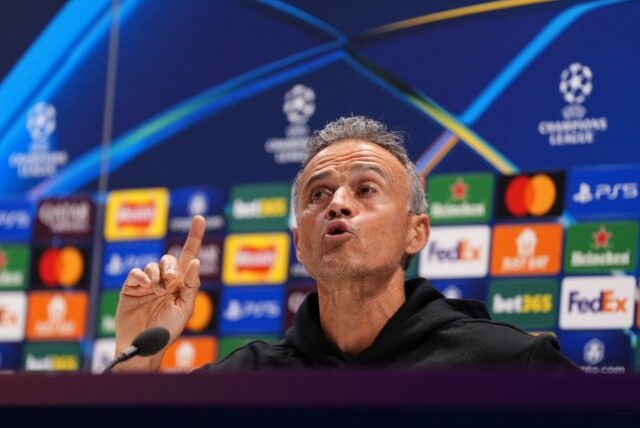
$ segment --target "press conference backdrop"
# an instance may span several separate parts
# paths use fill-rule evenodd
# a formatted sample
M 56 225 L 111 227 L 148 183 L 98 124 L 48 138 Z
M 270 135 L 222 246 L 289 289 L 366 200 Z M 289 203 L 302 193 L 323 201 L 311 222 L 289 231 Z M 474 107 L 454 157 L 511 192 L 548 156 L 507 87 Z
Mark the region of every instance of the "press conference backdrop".
M 384 2 L 322 1 L 74 0 L 66 2 L 5 2 L 0 19 L 5 35 L 0 86 L 0 370 L 100 370 L 114 354 L 114 315 L 120 287 L 129 269 L 179 252 L 193 214 L 207 217 L 207 231 L 201 255 L 203 286 L 184 336 L 171 347 L 163 362 L 164 370 L 185 370 L 220 358 L 252 339 L 277 340 L 291 324 L 295 310 L 314 282 L 295 259 L 292 243 L 291 183 L 311 131 L 340 116 L 363 113 L 407 134 L 407 150 L 427 180 L 432 228 L 430 241 L 406 274 L 428 277 L 448 297 L 483 299 L 496 320 L 513 323 L 530 332 L 556 334 L 565 353 L 588 373 L 628 373 L 640 366 L 636 336 L 640 323 L 637 306 L 640 157 L 637 140 L 640 87 L 640 2 L 620 0 L 556 1 L 524 0 L 486 2 L 465 0 Z

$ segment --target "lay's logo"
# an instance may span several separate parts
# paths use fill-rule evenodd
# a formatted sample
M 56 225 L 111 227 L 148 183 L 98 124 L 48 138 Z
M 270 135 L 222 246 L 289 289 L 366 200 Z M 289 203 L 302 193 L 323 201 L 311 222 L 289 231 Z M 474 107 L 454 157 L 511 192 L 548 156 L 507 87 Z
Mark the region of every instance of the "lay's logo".
M 164 237 L 167 225 L 168 207 L 168 191 L 163 188 L 154 188 L 111 192 L 108 197 L 107 203 L 105 225 L 105 237 L 107 241 L 146 239 L 156 239 Z
M 239 248 L 236 258 L 236 268 L 238 272 L 253 272 L 259 274 L 266 274 L 271 269 L 274 264 L 276 256 L 276 248 L 272 245 L 263 247 L 249 246 Z
M 286 281 L 290 242 L 288 233 L 273 233 L 271 234 L 229 235 L 225 243 L 223 267 L 223 282 L 228 285 L 278 284 Z
M 156 214 L 156 203 L 153 201 L 145 201 L 147 202 L 133 203 L 124 203 L 118 210 L 116 216 L 117 216 L 116 221 L 119 228 L 125 227 L 140 228 L 148 228 L 151 224 Z

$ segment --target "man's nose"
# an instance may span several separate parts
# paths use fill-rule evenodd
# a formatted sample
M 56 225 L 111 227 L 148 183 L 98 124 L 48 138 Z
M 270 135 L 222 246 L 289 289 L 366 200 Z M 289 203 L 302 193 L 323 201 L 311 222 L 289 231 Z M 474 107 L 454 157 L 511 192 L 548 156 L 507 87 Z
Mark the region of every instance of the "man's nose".
M 351 206 L 351 201 L 347 189 L 340 187 L 333 194 L 332 200 L 328 207 L 327 212 L 327 216 L 332 219 L 338 217 L 350 217 L 353 213 L 353 209 Z

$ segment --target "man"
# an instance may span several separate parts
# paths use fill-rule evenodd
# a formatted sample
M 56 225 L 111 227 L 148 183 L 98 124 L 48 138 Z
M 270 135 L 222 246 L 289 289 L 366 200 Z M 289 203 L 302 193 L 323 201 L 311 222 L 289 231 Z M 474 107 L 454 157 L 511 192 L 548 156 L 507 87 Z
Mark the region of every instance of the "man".
M 317 283 L 317 292 L 307 297 L 297 313 L 294 326 L 279 343 L 254 342 L 237 350 L 211 368 L 349 367 L 380 366 L 439 368 L 447 367 L 474 368 L 490 367 L 575 369 L 574 365 L 559 353 L 556 340 L 549 336 L 532 336 L 510 325 L 490 321 L 484 303 L 446 299 L 423 278 L 404 282 L 405 270 L 411 260 L 427 243 L 430 229 L 422 180 L 405 152 L 400 134 L 388 131 L 383 124 L 364 117 L 339 118 L 313 135 L 307 144 L 307 156 L 295 180 L 294 200 L 297 223 L 294 236 L 297 257 Z M 116 345 L 118 353 L 128 346 L 135 335 L 149 327 L 163 326 L 169 329 L 172 343 L 179 336 L 192 313 L 199 282 L 199 263 L 197 257 L 205 226 L 202 217 L 195 217 L 179 260 L 166 254 L 158 264 L 150 263 L 144 270 L 132 269 L 123 287 L 116 316 Z M 159 368 L 162 354 L 147 358 L 137 357 L 120 366 L 120 370 L 134 369 L 155 370 Z

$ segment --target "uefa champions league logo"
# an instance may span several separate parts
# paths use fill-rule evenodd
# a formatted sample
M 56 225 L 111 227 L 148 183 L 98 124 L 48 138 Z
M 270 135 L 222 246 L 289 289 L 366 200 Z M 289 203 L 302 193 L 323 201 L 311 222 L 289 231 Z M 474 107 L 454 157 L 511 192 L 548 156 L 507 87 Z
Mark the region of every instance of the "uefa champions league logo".
M 314 91 L 310 88 L 301 84 L 297 84 L 286 93 L 284 98 L 283 111 L 290 123 L 294 125 L 305 125 L 309 119 L 314 113 L 316 109 L 315 100 L 316 96 Z
M 39 101 L 27 111 L 25 128 L 30 137 L 30 143 L 27 151 L 15 151 L 9 154 L 9 166 L 16 170 L 18 177 L 22 179 L 31 178 L 40 178 L 49 177 L 55 174 L 59 168 L 69 163 L 69 153 L 65 150 L 56 150 L 51 148 L 56 146 L 53 136 L 57 128 L 57 109 L 46 101 Z
M 558 85 L 558 90 L 567 104 L 561 111 L 563 120 L 544 120 L 538 123 L 538 134 L 547 137 L 550 146 L 576 146 L 596 143 L 597 134 L 608 130 L 608 117 L 586 117 L 587 110 L 583 105 L 594 89 L 594 73 L 589 66 L 574 61 L 560 73 L 560 81 Z
M 312 88 L 302 84 L 296 84 L 284 94 L 284 101 L 282 107 L 282 111 L 285 115 L 289 124 L 285 129 L 285 138 L 269 138 L 265 144 L 265 152 L 273 154 L 275 164 L 298 163 L 303 160 L 305 153 L 304 148 L 309 136 L 310 130 L 307 124 L 309 120 L 316 111 L 316 94 Z
M 584 102 L 587 96 L 589 96 L 593 89 L 592 79 L 593 74 L 590 68 L 579 63 L 573 63 L 561 73 L 561 79 L 559 88 L 566 102 L 572 104 L 580 104 Z
M 57 113 L 54 106 L 45 102 L 39 102 L 30 109 L 27 114 L 26 128 L 33 142 L 39 145 L 42 145 L 46 143 L 55 130 L 57 125 L 56 118 Z
M 575 118 L 580 119 L 584 117 L 586 113 L 586 109 L 581 105 L 591 93 L 593 89 L 593 82 L 592 84 L 593 73 L 589 67 L 576 62 L 572 64 L 561 73 L 560 80 L 559 89 L 564 99 L 569 105 L 562 110 L 563 117 L 568 120 Z

